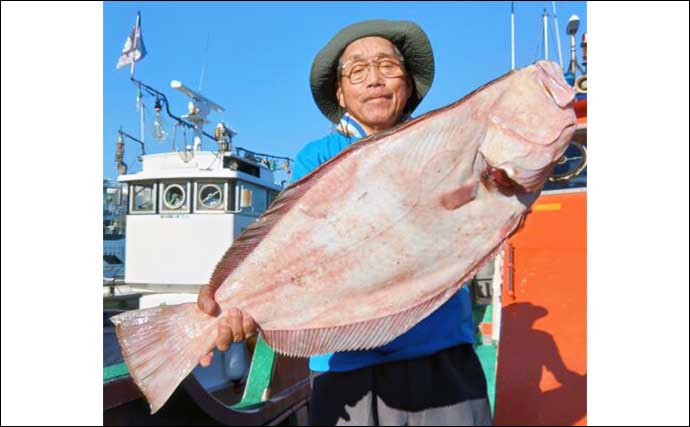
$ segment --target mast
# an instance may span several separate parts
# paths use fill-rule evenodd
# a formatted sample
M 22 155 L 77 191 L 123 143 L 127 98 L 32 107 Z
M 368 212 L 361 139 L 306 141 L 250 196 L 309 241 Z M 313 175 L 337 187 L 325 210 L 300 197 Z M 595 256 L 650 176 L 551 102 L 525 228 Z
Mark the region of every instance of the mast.
M 544 51 L 544 59 L 547 60 L 549 59 L 548 54 L 548 14 L 546 9 L 544 9 L 543 18 L 543 29 Z
M 552 5 L 554 20 L 556 39 L 559 62 L 562 70 L 563 66 L 563 61 L 561 47 L 559 32 L 559 28 L 557 19 L 556 6 L 556 2 L 552 0 Z
M 511 70 L 515 70 L 515 29 L 514 16 L 515 18 L 514 11 L 514 2 L 511 2 Z
M 570 59 L 568 68 L 565 74 L 566 80 L 571 86 L 575 84 L 577 69 L 583 74 L 583 70 L 577 62 L 575 42 L 575 36 L 578 30 L 580 22 L 578 15 L 571 15 L 567 24 L 566 31 L 570 38 Z

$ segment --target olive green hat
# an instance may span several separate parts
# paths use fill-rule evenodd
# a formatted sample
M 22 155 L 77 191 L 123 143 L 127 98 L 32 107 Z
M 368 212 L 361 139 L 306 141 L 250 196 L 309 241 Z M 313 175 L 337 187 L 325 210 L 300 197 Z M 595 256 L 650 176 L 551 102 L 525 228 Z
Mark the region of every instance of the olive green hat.
M 410 113 L 417 107 L 430 88 L 434 75 L 434 61 L 432 49 L 429 39 L 422 29 L 415 23 L 407 21 L 371 20 L 353 24 L 339 31 L 317 54 L 312 65 L 310 75 L 310 84 L 313 97 L 319 109 L 331 122 L 336 123 L 340 120 L 345 111 L 339 104 L 336 95 L 338 77 L 337 73 L 338 61 L 343 52 L 349 44 L 356 40 L 364 37 L 375 36 L 386 38 L 396 46 L 405 59 L 405 67 L 413 82 L 413 93 L 408 101 L 405 112 Z

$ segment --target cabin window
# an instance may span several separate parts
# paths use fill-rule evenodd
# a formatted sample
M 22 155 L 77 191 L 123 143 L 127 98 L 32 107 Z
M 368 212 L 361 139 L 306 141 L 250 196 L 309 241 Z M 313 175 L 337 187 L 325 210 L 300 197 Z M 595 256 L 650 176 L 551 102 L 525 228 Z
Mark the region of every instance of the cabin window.
M 233 156 L 229 156 L 224 158 L 223 163 L 224 161 L 223 167 L 234 171 L 238 171 L 256 177 L 260 177 L 260 168 L 256 165 L 249 161 Z
M 203 213 L 206 212 L 223 212 L 226 208 L 226 203 L 227 183 L 220 181 L 213 182 L 203 181 L 195 183 L 195 192 L 196 196 L 195 205 L 195 212 Z
M 130 210 L 133 213 L 155 213 L 155 208 L 156 188 L 155 184 L 152 183 L 148 184 L 132 184 L 130 193 L 132 196 L 130 199 L 131 203 Z
M 236 211 L 242 214 L 253 215 L 257 216 L 263 213 L 267 208 L 267 191 L 263 188 L 246 182 L 238 181 L 236 188 Z
M 161 184 L 160 212 L 175 213 L 189 212 L 190 206 L 189 196 L 191 192 L 190 185 L 189 183 L 179 182 L 165 182 Z

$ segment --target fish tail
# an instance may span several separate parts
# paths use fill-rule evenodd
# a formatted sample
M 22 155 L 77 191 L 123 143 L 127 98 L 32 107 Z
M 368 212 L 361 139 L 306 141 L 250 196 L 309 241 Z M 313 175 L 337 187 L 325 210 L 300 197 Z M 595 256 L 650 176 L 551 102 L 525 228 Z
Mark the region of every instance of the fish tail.
M 217 324 L 218 318 L 207 315 L 198 309 L 194 303 L 180 304 L 126 312 L 109 319 L 116 325 L 116 333 L 124 359 L 131 377 L 148 400 L 152 414 L 158 411 L 172 394 L 177 387 L 198 364 L 201 357 L 211 351 L 217 336 Z

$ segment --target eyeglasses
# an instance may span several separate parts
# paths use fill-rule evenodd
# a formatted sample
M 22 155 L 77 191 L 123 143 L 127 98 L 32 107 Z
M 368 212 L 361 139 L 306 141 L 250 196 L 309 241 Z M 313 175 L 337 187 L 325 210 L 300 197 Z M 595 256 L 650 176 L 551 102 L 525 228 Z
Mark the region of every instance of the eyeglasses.
M 367 78 L 370 66 L 374 65 L 380 74 L 386 78 L 395 78 L 404 76 L 405 73 L 401 58 L 385 57 L 372 59 L 368 61 L 360 60 L 353 60 L 345 62 L 340 69 L 343 70 L 342 76 L 348 78 L 352 84 L 358 84 L 362 82 Z

